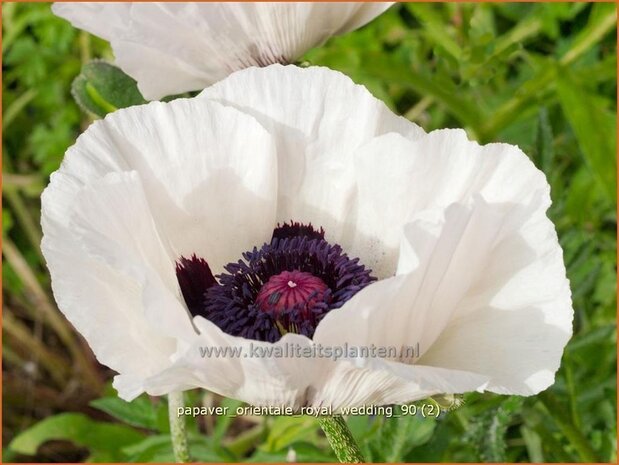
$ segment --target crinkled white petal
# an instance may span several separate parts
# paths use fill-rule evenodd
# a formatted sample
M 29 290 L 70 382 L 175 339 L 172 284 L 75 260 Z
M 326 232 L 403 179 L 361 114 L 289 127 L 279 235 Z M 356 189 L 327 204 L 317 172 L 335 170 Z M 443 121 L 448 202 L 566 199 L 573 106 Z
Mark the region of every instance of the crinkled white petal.
M 441 393 L 453 393 L 470 392 L 484 389 L 488 380 L 487 376 L 460 370 L 452 370 L 421 365 L 411 365 L 379 359 L 367 359 L 356 361 L 340 361 L 331 364 L 332 369 L 326 372 L 324 379 L 317 380 L 320 387 L 309 403 L 315 407 L 330 406 L 334 413 L 346 413 L 345 408 L 365 406 L 376 406 L 394 404 L 402 404 L 426 398 Z
M 85 253 L 106 263 L 113 269 L 135 280 L 142 288 L 142 295 L 144 314 L 152 327 L 156 328 L 162 333 L 182 340 L 191 336 L 193 330 L 189 315 L 178 296 L 178 284 L 175 273 L 175 262 L 166 252 L 158 233 L 137 172 L 110 173 L 100 180 L 95 181 L 85 187 L 74 201 L 74 208 L 69 228 L 74 231 L 79 245 Z
M 548 188 L 544 176 L 517 147 L 505 144 L 480 145 L 469 140 L 463 130 L 441 130 L 426 134 L 415 125 L 395 115 L 363 87 L 354 85 L 349 78 L 324 68 L 301 69 L 274 65 L 266 68 L 244 70 L 205 90 L 200 96 L 235 107 L 256 117 L 277 139 L 280 171 L 278 221 L 293 219 L 324 227 L 327 240 L 341 244 L 350 255 L 358 257 L 382 279 L 395 273 L 403 227 L 417 211 L 434 206 L 443 206 L 468 199 L 479 192 L 489 201 L 526 201 L 533 191 Z
M 464 296 L 491 249 L 485 246 L 494 241 L 509 218 L 510 212 L 506 206 L 489 207 L 479 196 L 472 205 L 454 204 L 444 210 L 440 209 L 423 211 L 404 227 L 403 256 L 406 261 L 415 263 L 414 268 L 405 273 L 376 282 L 358 293 L 342 307 L 327 314 L 318 326 L 314 339 L 325 344 L 335 344 L 338 339 L 358 346 L 369 345 L 402 347 L 420 345 L 422 352 L 426 350 L 449 319 L 459 301 Z
M 116 112 L 93 124 L 68 151 L 60 171 L 77 186 L 87 184 L 111 172 L 136 171 L 141 179 L 146 198 L 169 256 L 174 260 L 194 253 L 206 259 L 212 269 L 220 269 L 226 264 L 237 259 L 240 253 L 269 240 L 275 223 L 277 180 L 277 161 L 272 137 L 252 117 L 213 102 L 195 99 L 181 99 L 168 103 L 156 102 Z M 60 187 L 58 193 L 66 192 L 64 202 L 70 204 L 76 190 Z M 56 209 L 59 218 L 66 214 L 66 208 Z
M 264 66 L 274 63 L 291 63 L 313 47 L 320 45 L 332 36 L 350 31 L 362 26 L 387 9 L 393 3 L 316 3 L 312 2 L 268 3 L 165 3 L 161 2 L 135 3 L 67 3 L 54 3 L 52 8 L 55 14 L 69 20 L 76 26 L 110 41 L 118 64 L 128 74 L 137 80 L 139 88 L 147 99 L 157 99 L 167 95 L 202 89 L 235 71 L 252 66 Z
M 342 413 L 342 408 L 408 402 L 440 393 L 454 393 L 483 389 L 488 380 L 486 376 L 464 371 L 417 365 L 410 365 L 378 359 L 333 360 L 329 358 L 302 356 L 304 350 L 312 351 L 313 342 L 304 336 L 288 333 L 275 344 L 230 336 L 202 317 L 196 317 L 194 321 L 200 332 L 186 351 L 178 356 L 172 366 L 144 381 L 145 390 L 152 395 L 159 395 L 181 389 L 204 388 L 225 396 L 242 400 L 252 405 L 290 407 L 297 411 L 303 406 L 316 408 L 330 406 L 334 413 Z
M 506 235 L 504 239 L 494 244 L 475 282 L 461 301 L 449 322 L 433 344 L 421 358 L 420 362 L 442 367 L 463 369 L 482 373 L 492 377 L 487 390 L 503 394 L 533 395 L 552 385 L 564 348 L 572 334 L 573 313 L 570 288 L 563 261 L 563 256 L 554 227 L 544 214 L 546 208 L 538 203 L 536 211 L 531 212 L 531 220 L 522 225 L 517 232 Z
M 266 68 L 257 68 L 240 71 L 221 82 L 205 90 L 200 96 L 236 108 L 253 116 L 265 126 L 276 139 L 279 161 L 278 221 L 295 220 L 324 227 L 328 241 L 348 246 L 356 225 L 355 220 L 356 185 L 354 177 L 355 152 L 360 147 L 381 135 L 394 132 L 409 140 L 416 140 L 425 134 L 421 128 L 401 117 L 394 115 L 382 102 L 371 95 L 366 88 L 355 84 L 344 74 L 320 67 L 300 68 L 292 66 L 273 65 Z M 387 158 L 390 154 L 391 146 L 383 145 L 383 155 Z M 378 178 L 372 183 L 383 185 L 382 180 Z
M 188 349 L 178 356 L 170 368 L 146 380 L 145 390 L 154 396 L 181 389 L 189 389 L 199 387 L 258 406 L 287 406 L 297 409 L 305 404 L 313 381 L 320 376 L 320 371 L 324 369 L 324 365 L 315 359 L 277 356 L 278 349 L 283 354 L 292 354 L 292 346 L 297 346 L 301 350 L 312 345 L 311 340 L 304 336 L 288 333 L 276 343 L 258 341 L 232 336 L 222 331 L 211 322 L 201 317 L 193 319 L 200 333 L 192 341 Z M 212 349 L 209 356 L 203 356 L 205 350 Z
M 355 170 L 356 189 L 354 233 L 350 235 L 350 242 L 344 241 L 343 246 L 354 256 L 360 256 L 380 279 L 395 274 L 404 227 L 419 211 L 436 207 L 442 209 L 451 203 L 466 201 L 478 194 L 490 202 L 508 202 L 525 203 L 538 191 L 548 192 L 548 186 L 544 176 L 517 147 L 505 144 L 490 144 L 483 146 L 469 140 L 463 130 L 437 130 L 415 140 L 396 134 L 388 134 L 375 138 L 357 151 L 352 162 Z M 547 195 L 543 202 L 550 202 Z
M 168 367 L 174 352 L 185 349 L 186 339 L 195 334 L 175 277 L 175 262 L 180 256 L 195 253 L 207 260 L 216 273 L 228 262 L 236 260 L 242 252 L 269 240 L 275 223 L 277 168 L 273 142 L 268 133 L 250 116 L 212 102 L 194 99 L 152 104 L 119 111 L 92 125 L 68 151 L 61 168 L 54 174 L 42 197 L 43 252 L 48 263 L 55 297 L 61 310 L 86 338 L 99 360 L 120 373 L 117 383 L 124 398 L 139 394 L 143 380 Z
M 182 307 L 169 309 L 171 316 L 179 317 L 172 328 L 164 329 L 150 324 L 149 317 L 161 309 L 153 306 L 153 286 L 159 286 L 158 291 L 170 300 L 169 289 L 160 281 L 166 279 L 167 273 L 158 277 L 153 269 L 162 265 L 166 259 L 157 248 L 157 236 L 152 227 L 152 220 L 144 209 L 143 197 L 134 189 L 135 185 L 124 183 L 118 178 L 100 180 L 97 186 L 90 186 L 79 189 L 69 205 L 57 192 L 73 182 L 66 174 L 55 174 L 50 188 L 46 190 L 42 198 L 43 208 L 42 217 L 44 233 L 42 247 L 52 278 L 52 289 L 59 308 L 86 339 L 100 362 L 122 373 L 129 373 L 136 377 L 146 377 L 169 365 L 169 358 L 176 349 L 176 343 L 169 329 L 183 331 L 182 324 L 190 321 Z M 115 237 L 128 242 L 126 245 L 118 244 L 118 249 L 108 256 L 86 250 L 87 246 L 106 246 Z M 50 208 L 66 212 L 68 225 L 64 225 L 52 218 Z M 85 225 L 96 228 L 100 226 L 108 230 L 84 235 Z M 135 236 L 123 230 L 129 226 L 143 236 Z M 130 192 L 130 196 L 120 199 L 116 193 L 123 194 Z M 123 252 L 133 248 L 129 255 L 123 256 Z M 110 204 L 102 208 L 98 203 Z M 104 238 L 106 232 L 112 237 Z M 136 238 L 143 242 L 135 244 Z
M 410 362 L 477 373 L 489 377 L 487 389 L 503 393 L 532 394 L 550 385 L 571 331 L 572 310 L 569 287 L 562 261 L 562 253 L 552 224 L 544 214 L 548 204 L 541 190 L 527 204 L 505 203 L 488 203 L 479 195 L 467 204 L 454 204 L 445 209 L 424 210 L 404 228 L 401 274 L 372 284 L 357 294 L 341 308 L 330 312 L 319 324 L 313 340 L 325 344 L 340 344 L 344 341 L 357 346 L 373 344 L 380 347 L 420 347 L 421 358 Z

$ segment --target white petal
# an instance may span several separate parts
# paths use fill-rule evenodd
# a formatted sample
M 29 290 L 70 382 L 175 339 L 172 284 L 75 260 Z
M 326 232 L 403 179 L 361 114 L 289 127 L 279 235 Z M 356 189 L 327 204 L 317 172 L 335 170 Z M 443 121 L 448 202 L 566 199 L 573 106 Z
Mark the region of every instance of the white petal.
M 119 397 L 128 402 L 134 399 L 143 393 L 144 393 L 144 376 L 129 374 L 119 374 L 114 377 L 113 380 L 112 386 L 117 390 Z M 166 363 L 160 367 L 160 369 L 168 365 Z
M 172 51 L 168 52 L 159 48 L 146 46 L 142 44 L 126 40 L 113 40 L 112 45 L 115 58 L 115 64 L 127 74 L 137 81 L 137 88 L 146 100 L 157 100 L 165 96 L 180 94 L 186 91 L 203 89 L 212 79 L 206 77 L 204 70 L 200 69 L 199 63 L 190 62 L 179 57 Z
M 373 284 L 358 293 L 341 308 L 330 312 L 319 324 L 313 340 L 325 344 L 347 342 L 354 345 L 411 346 L 419 344 L 422 355 L 417 363 L 478 373 L 490 377 L 488 389 L 498 392 L 525 394 L 537 392 L 550 384 L 571 331 L 572 310 L 568 283 L 553 225 L 544 215 L 549 201 L 541 192 L 527 204 L 488 204 L 479 196 L 469 205 L 455 204 L 446 209 L 443 219 L 441 209 L 425 211 L 407 227 L 403 250 L 405 273 Z
M 420 362 L 448 368 L 454 367 L 486 374 L 491 378 L 488 389 L 494 392 L 508 394 L 532 395 L 544 390 L 554 382 L 554 376 L 559 367 L 563 350 L 571 335 L 573 314 L 570 289 L 563 262 L 562 252 L 553 225 L 545 216 L 543 208 L 532 213 L 528 222 L 496 244 L 484 264 L 484 269 L 459 305 L 452 319 L 436 341 L 421 358 Z
M 439 209 L 421 212 L 405 229 L 405 255 L 413 255 L 406 261 L 417 264 L 409 272 L 373 283 L 358 293 L 342 307 L 328 313 L 318 326 L 314 337 L 315 341 L 327 344 L 335 344 L 339 340 L 355 345 L 393 346 L 397 348 L 419 344 L 423 353 L 440 332 L 476 276 L 476 264 L 482 262 L 490 248 L 479 247 L 495 239 L 504 224 L 506 214 L 500 215 L 489 207 L 478 197 L 472 207 L 455 203 L 445 210 Z
M 357 183 L 356 216 L 353 232 L 343 244 L 351 255 L 361 257 L 364 264 L 372 268 L 376 276 L 383 278 L 395 274 L 400 243 L 403 237 L 403 226 L 422 210 L 437 207 L 443 208 L 452 203 L 470 200 L 475 194 L 481 194 L 488 202 L 510 202 L 525 203 L 538 191 L 547 192 L 549 188 L 544 176 L 517 147 L 505 144 L 490 144 L 483 146 L 469 140 L 463 130 L 437 130 L 415 140 L 395 134 L 389 134 L 376 138 L 358 150 L 354 158 L 355 178 Z
M 146 380 L 146 391 L 153 395 L 160 395 L 179 389 L 204 388 L 225 396 L 242 400 L 252 405 L 265 406 L 288 406 L 296 409 L 305 404 L 310 385 L 319 375 L 323 365 L 311 358 L 280 357 L 276 356 L 278 350 L 285 351 L 287 347 L 297 346 L 301 349 L 311 345 L 311 341 L 304 336 L 288 333 L 276 343 L 257 341 L 232 336 L 223 332 L 211 322 L 197 316 L 194 320 L 200 333 L 194 340 L 188 350 L 179 356 L 171 368 Z M 218 357 L 214 351 L 210 357 L 203 357 L 199 348 L 209 348 L 222 351 Z M 238 355 L 232 356 L 237 351 Z
M 231 108 L 226 108 L 216 103 L 195 99 L 181 99 L 168 103 L 154 103 L 118 111 L 93 124 L 68 151 L 60 171 L 75 179 L 76 186 L 87 184 L 110 172 L 137 171 L 142 181 L 148 203 L 170 257 L 174 260 L 194 253 L 206 259 L 214 272 L 219 272 L 224 265 L 239 258 L 239 254 L 269 239 L 275 224 L 277 173 L 275 151 L 271 137 L 254 119 Z M 73 190 L 66 193 L 68 204 L 75 194 Z
M 42 220 L 44 235 L 42 247 L 52 279 L 52 289 L 59 308 L 88 342 L 100 362 L 121 373 L 130 373 L 138 378 L 151 375 L 169 364 L 169 357 L 177 349 L 175 340 L 149 324 L 145 305 L 148 301 L 144 282 L 112 266 L 106 261 L 85 252 L 80 238 L 75 229 L 54 219 L 49 210 L 65 211 L 67 215 L 72 217 L 73 205 L 64 203 L 61 195 L 57 195 L 62 189 L 71 189 L 69 177 L 56 174 L 42 198 Z M 140 198 L 127 198 L 122 209 L 130 215 L 135 214 L 138 219 L 132 223 L 139 224 L 145 213 L 137 209 Z M 110 213 L 104 209 L 91 212 L 92 215 L 105 215 Z M 150 259 L 157 260 L 156 252 Z M 115 223 L 109 227 L 119 226 Z
M 180 255 L 198 254 L 208 260 L 214 272 L 246 250 L 269 239 L 275 223 L 276 162 L 272 140 L 263 128 L 249 116 L 214 103 L 196 99 L 152 104 L 119 111 L 92 125 L 69 150 L 59 171 L 54 174 L 42 197 L 43 250 L 51 273 L 53 290 L 60 309 L 86 338 L 100 361 L 122 374 L 116 382 L 124 398 L 132 398 L 144 389 L 144 380 L 167 368 L 175 351 L 184 349 L 183 340 L 195 334 L 174 274 L 174 264 Z M 249 152 L 246 143 L 254 148 Z
M 130 12 L 132 3 L 126 2 L 111 3 L 99 2 L 82 2 L 78 3 L 70 2 L 58 2 L 51 5 L 52 13 L 58 16 L 68 20 L 76 27 L 87 31 L 104 39 L 109 41 L 123 30 L 131 27 L 131 23 Z
M 486 376 L 459 370 L 450 370 L 420 365 L 409 365 L 377 359 L 357 363 L 349 361 L 341 361 L 334 364 L 333 370 L 328 372 L 324 383 L 316 393 L 311 402 L 314 407 L 330 406 L 337 413 L 342 413 L 341 408 L 402 404 L 422 399 L 441 393 L 464 393 L 483 389 L 488 380 Z
M 282 406 L 291 407 L 297 411 L 302 406 L 318 407 L 331 406 L 335 413 L 343 407 L 400 403 L 421 399 L 439 393 L 458 393 L 482 389 L 488 381 L 486 376 L 468 372 L 417 365 L 413 366 L 376 359 L 363 359 L 338 361 L 312 356 L 305 357 L 292 354 L 302 354 L 304 350 L 312 351 L 313 343 L 306 337 L 289 333 L 276 343 L 268 343 L 230 336 L 205 319 L 196 316 L 195 321 L 200 333 L 186 352 L 178 357 L 173 366 L 146 380 L 145 389 L 150 395 L 161 395 L 177 390 L 202 388 L 258 406 Z M 210 357 L 202 357 L 200 348 L 219 350 L 220 357 L 213 351 Z M 278 348 L 284 356 L 276 356 Z M 233 351 L 238 351 L 236 356 L 230 356 Z
M 366 88 L 355 84 L 345 75 L 325 68 L 313 67 L 303 69 L 292 66 L 273 65 L 266 68 L 244 70 L 205 90 L 200 96 L 229 105 L 254 116 L 276 137 L 279 160 L 279 190 L 278 221 L 294 220 L 321 226 L 325 229 L 327 239 L 333 242 L 345 242 L 354 218 L 355 187 L 354 178 L 354 154 L 358 148 L 378 136 L 394 131 L 413 140 L 424 135 L 423 130 L 405 119 L 394 115 L 382 102 L 371 95 Z
M 308 2 L 286 3 L 155 3 L 55 3 L 52 8 L 55 14 L 69 20 L 76 26 L 110 41 L 119 66 L 138 81 L 138 85 L 146 99 L 156 99 L 167 95 L 202 89 L 235 71 L 252 66 L 263 66 L 277 62 L 290 63 L 312 48 L 325 42 L 329 37 L 356 29 L 383 12 L 392 3 L 316 3 Z
M 342 34 L 356 29 L 368 23 L 373 19 L 388 9 L 395 2 L 365 2 L 361 3 L 343 3 L 348 6 L 353 5 L 357 12 L 348 20 L 346 24 L 337 31 L 337 34 Z M 332 13 L 329 11 L 324 11 L 325 16 Z M 317 5 L 325 6 L 324 2 Z
M 126 274 L 140 284 L 143 290 L 143 311 L 151 326 L 158 328 L 161 333 L 181 339 L 189 338 L 193 332 L 190 317 L 184 306 L 175 273 L 175 261 L 168 256 L 156 229 L 151 211 L 145 198 L 141 182 L 136 172 L 129 173 L 110 173 L 101 180 L 93 182 L 83 189 L 75 200 L 70 226 L 77 237 L 77 246 L 82 248 L 84 252 L 106 263 L 112 268 Z

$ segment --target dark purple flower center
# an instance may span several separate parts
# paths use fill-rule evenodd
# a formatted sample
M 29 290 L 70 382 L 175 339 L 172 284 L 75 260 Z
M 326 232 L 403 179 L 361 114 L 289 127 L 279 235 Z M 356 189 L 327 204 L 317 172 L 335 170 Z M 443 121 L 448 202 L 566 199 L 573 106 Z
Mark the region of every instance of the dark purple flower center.
M 285 333 L 292 332 L 312 337 L 319 322 L 331 310 L 340 307 L 355 294 L 376 279 L 357 259 L 350 259 L 337 244 L 331 245 L 324 238 L 324 231 L 314 229 L 311 225 L 292 223 L 276 227 L 271 242 L 242 254 L 243 259 L 225 266 L 225 272 L 214 278 L 206 261 L 193 255 L 189 260 L 182 256 L 177 265 L 177 275 L 183 296 L 192 315 L 200 315 L 210 320 L 229 334 L 257 340 L 275 342 Z

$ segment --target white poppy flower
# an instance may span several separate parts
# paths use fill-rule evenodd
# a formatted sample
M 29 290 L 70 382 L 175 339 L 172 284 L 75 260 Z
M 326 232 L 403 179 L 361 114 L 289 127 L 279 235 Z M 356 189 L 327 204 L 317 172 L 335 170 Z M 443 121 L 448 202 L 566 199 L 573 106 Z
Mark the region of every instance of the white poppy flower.
M 531 395 L 551 386 L 571 330 L 572 314 L 570 290 L 555 229 L 545 213 L 551 202 L 546 178 L 517 147 L 505 144 L 477 145 L 461 129 L 428 132 L 394 114 L 364 88 L 338 72 L 327 69 L 274 65 L 240 71 L 204 91 L 199 97 L 122 109 L 91 125 L 70 150 L 42 196 L 43 249 L 51 274 L 54 294 L 61 310 L 89 342 L 100 362 L 119 372 L 114 384 L 122 398 L 130 399 L 145 391 L 153 395 L 199 387 L 256 405 L 345 407 L 408 402 L 439 393 L 459 393 L 476 390 Z M 419 356 L 348 356 L 343 359 L 253 356 L 251 351 L 290 347 L 314 351 L 318 345 L 335 351 L 346 343 L 351 347 L 419 347 Z M 241 357 L 201 357 L 200 348 L 243 349 Z
M 139 89 L 146 99 L 151 100 L 188 91 L 201 90 L 235 71 L 253 66 L 265 66 L 276 63 L 292 63 L 310 49 L 322 44 L 332 36 L 342 34 L 361 27 L 386 10 L 392 3 L 335 2 L 231 3 L 224 2 L 206 3 L 172 3 L 158 2 L 136 3 L 82 3 L 62 2 L 53 4 L 52 9 L 55 14 L 70 21 L 73 25 L 111 42 L 117 65 L 138 82 Z

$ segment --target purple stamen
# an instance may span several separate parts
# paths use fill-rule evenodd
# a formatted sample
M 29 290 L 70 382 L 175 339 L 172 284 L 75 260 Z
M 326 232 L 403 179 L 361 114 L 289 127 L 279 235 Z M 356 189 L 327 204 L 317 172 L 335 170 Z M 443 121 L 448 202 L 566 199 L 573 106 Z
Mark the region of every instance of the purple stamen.
M 177 266 L 177 275 L 187 304 L 192 314 L 204 316 L 229 334 L 256 340 L 275 342 L 288 331 L 312 337 L 319 322 L 330 311 L 340 307 L 354 295 L 377 278 L 356 259 L 350 259 L 339 245 L 331 245 L 324 238 L 324 230 L 300 223 L 290 222 L 277 227 L 270 243 L 242 254 L 243 259 L 225 266 L 225 272 L 217 276 L 218 285 L 204 260 L 193 256 L 189 260 L 182 257 Z M 201 276 L 187 276 L 195 272 Z
M 204 307 L 204 296 L 208 288 L 217 284 L 208 264 L 204 259 L 193 254 L 189 259 L 181 256 L 176 265 L 176 274 L 182 294 L 189 310 L 193 316 L 201 314 Z

